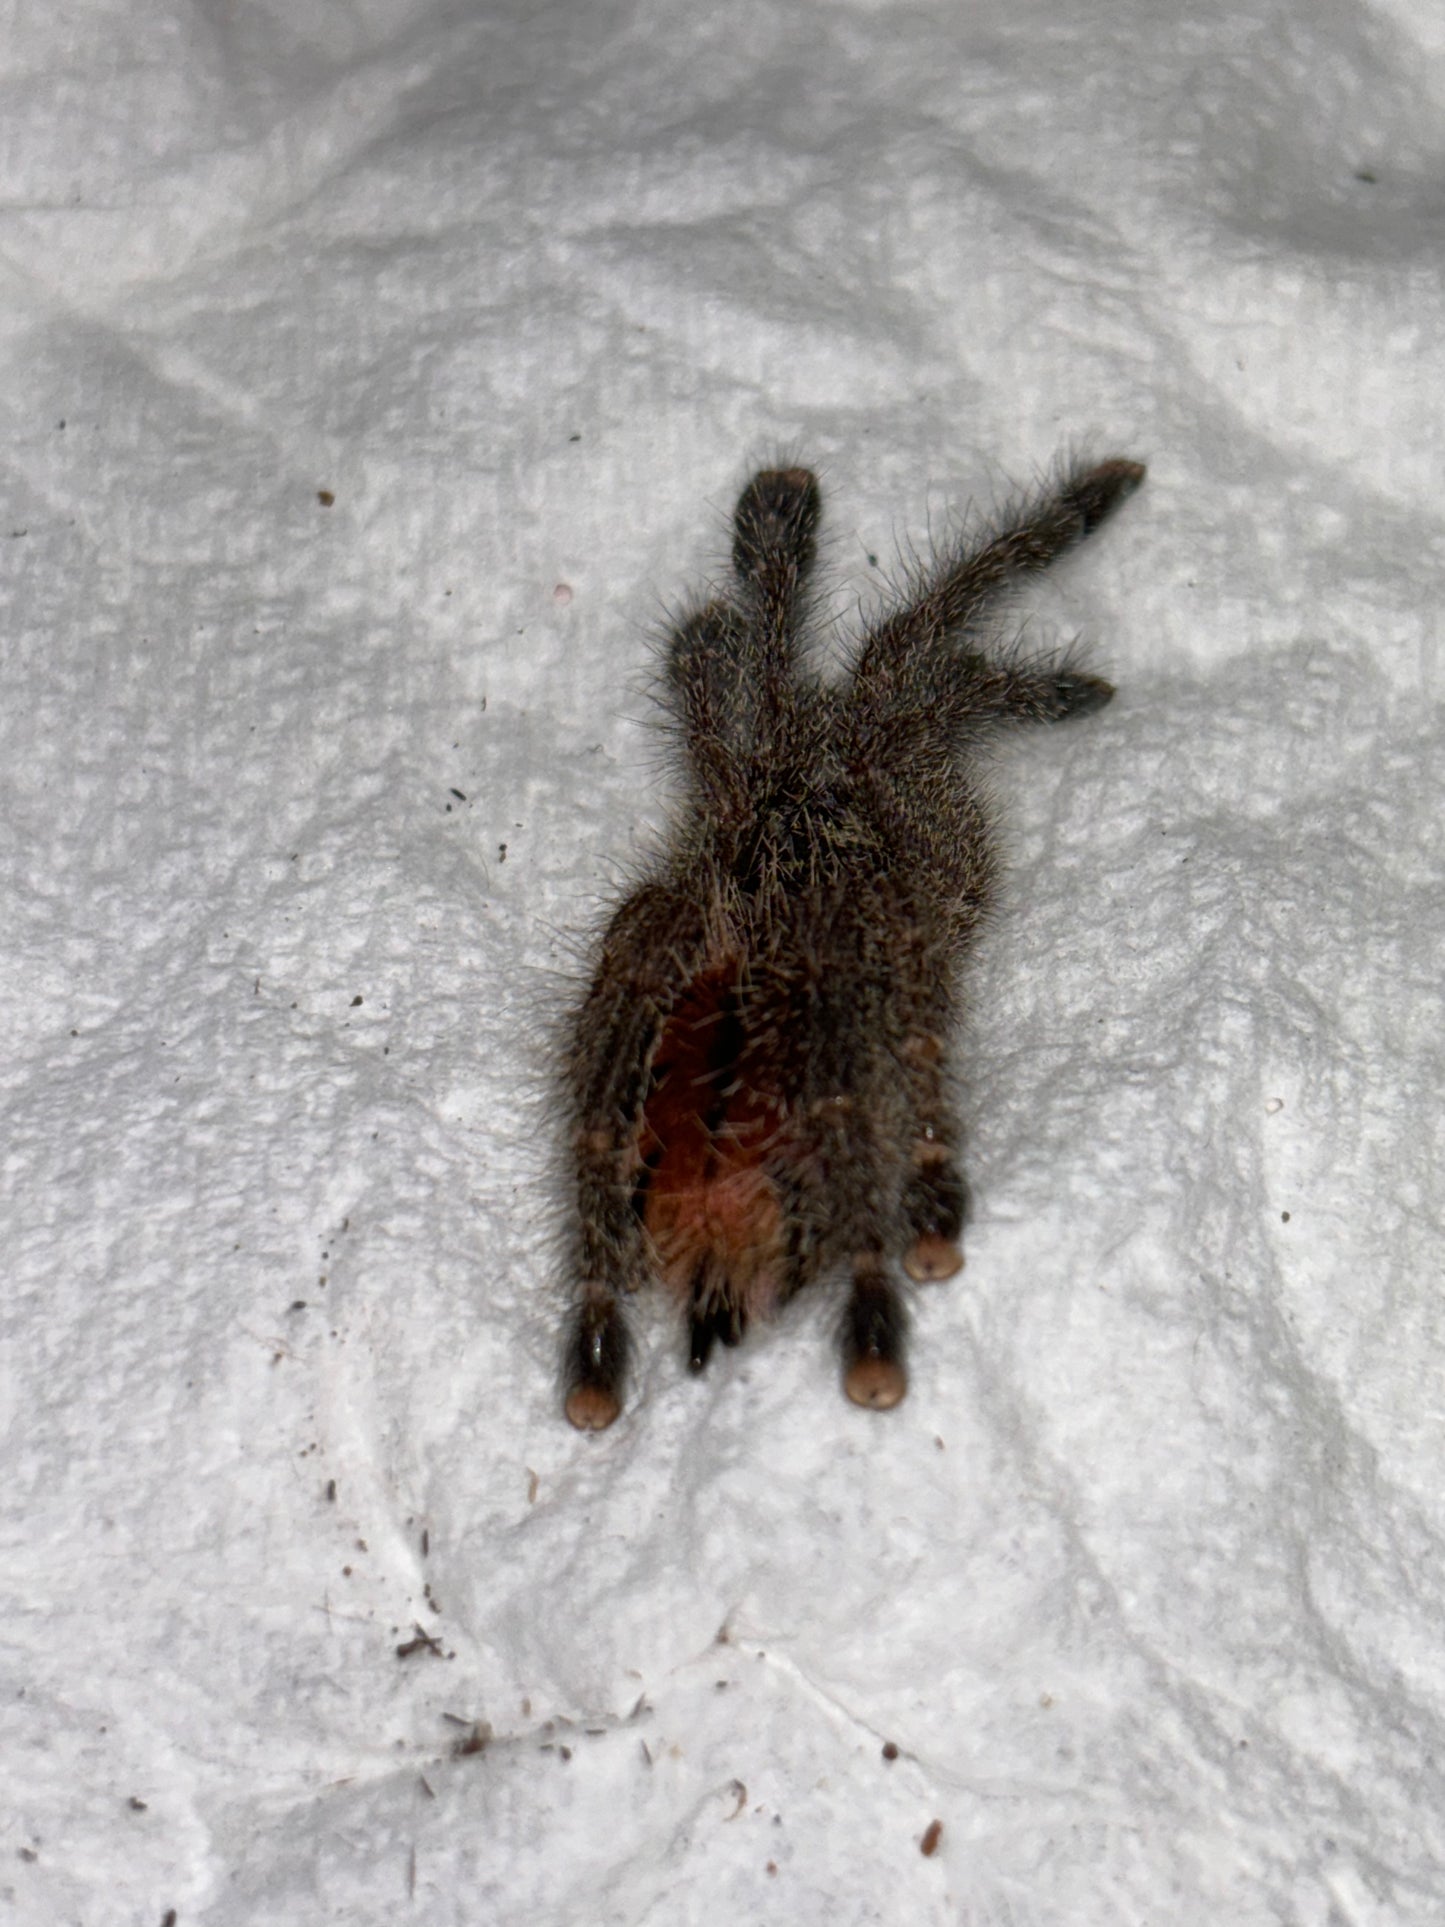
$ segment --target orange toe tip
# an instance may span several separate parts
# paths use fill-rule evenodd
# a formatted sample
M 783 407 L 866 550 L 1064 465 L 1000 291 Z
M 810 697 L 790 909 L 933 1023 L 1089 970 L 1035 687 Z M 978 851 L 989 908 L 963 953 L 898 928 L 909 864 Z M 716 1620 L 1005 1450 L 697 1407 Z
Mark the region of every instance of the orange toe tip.
M 902 1401 L 907 1389 L 907 1377 L 902 1365 L 895 1361 L 874 1357 L 866 1357 L 857 1361 L 846 1374 L 844 1385 L 847 1396 L 854 1403 L 867 1409 L 879 1411 L 890 1409 Z
M 565 1416 L 575 1428 L 585 1431 L 600 1431 L 609 1427 L 617 1418 L 621 1409 L 620 1400 L 612 1393 L 597 1385 L 584 1384 L 573 1387 L 565 1401 Z
M 961 1248 L 951 1241 L 936 1235 L 927 1235 L 918 1239 L 904 1256 L 903 1265 L 909 1277 L 919 1283 L 934 1282 L 953 1276 L 963 1267 L 964 1257 Z

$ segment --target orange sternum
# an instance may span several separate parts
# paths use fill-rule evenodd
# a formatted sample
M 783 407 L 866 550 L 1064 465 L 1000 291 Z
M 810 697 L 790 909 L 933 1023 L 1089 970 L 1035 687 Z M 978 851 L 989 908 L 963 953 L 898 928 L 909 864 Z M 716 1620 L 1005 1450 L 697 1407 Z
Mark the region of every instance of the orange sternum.
M 645 1106 L 641 1148 L 650 1171 L 643 1220 L 665 1285 L 692 1300 L 723 1298 L 754 1315 L 766 1313 L 781 1288 L 784 1255 L 781 1204 L 764 1160 L 779 1121 L 779 1106 L 749 1083 L 747 1037 L 738 1013 L 734 968 L 725 966 L 694 979 L 665 1027 L 654 1063 L 654 1085 Z

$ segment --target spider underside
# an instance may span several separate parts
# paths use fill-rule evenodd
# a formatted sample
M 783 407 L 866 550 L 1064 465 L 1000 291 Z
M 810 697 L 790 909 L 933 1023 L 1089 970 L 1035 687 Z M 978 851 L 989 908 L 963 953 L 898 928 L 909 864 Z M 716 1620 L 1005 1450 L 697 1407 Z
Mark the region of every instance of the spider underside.
M 840 684 L 821 682 L 804 662 L 820 496 L 815 476 L 799 466 L 762 471 L 745 488 L 734 511 L 731 590 L 680 620 L 667 640 L 664 692 L 690 779 L 690 806 L 665 855 L 619 908 L 602 937 L 591 987 L 575 1017 L 568 1067 L 576 1182 L 573 1263 L 576 1292 L 565 1354 L 566 1417 L 581 1430 L 605 1429 L 621 1411 L 631 1353 L 625 1299 L 656 1279 L 686 1311 L 693 1370 L 805 1285 L 835 1275 L 848 1283 L 839 1336 L 845 1392 L 855 1403 L 881 1411 L 904 1397 L 907 1316 L 896 1269 L 921 1282 L 958 1271 L 967 1198 L 946 1071 L 960 961 L 991 900 L 996 858 L 969 754 L 1005 723 L 1062 721 L 1103 707 L 1114 689 L 1063 654 L 1027 659 L 990 647 L 1000 606 L 1022 582 L 1083 540 L 1144 480 L 1142 464 L 1115 459 L 1065 468 L 1055 484 L 1008 511 L 975 542 L 945 554 L 861 638 Z

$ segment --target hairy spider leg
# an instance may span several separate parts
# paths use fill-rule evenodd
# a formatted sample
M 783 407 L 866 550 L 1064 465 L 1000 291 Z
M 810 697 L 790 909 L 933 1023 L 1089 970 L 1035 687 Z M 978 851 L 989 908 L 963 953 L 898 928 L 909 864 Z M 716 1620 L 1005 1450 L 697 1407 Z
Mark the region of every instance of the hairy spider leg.
M 759 691 L 751 671 L 751 647 L 746 627 L 738 610 L 714 601 L 685 617 L 672 632 L 666 656 L 666 702 L 681 730 L 685 759 L 698 790 L 698 802 L 717 820 L 732 825 L 741 822 L 749 812 L 747 749 L 754 736 Z
M 912 1239 L 902 1256 L 903 1268 L 915 1282 L 933 1282 L 952 1276 L 963 1267 L 962 1233 L 968 1210 L 967 1186 L 957 1166 L 958 1131 L 945 1088 L 945 1046 L 946 1016 L 940 1011 L 929 1028 L 912 1028 L 904 1037 L 898 1054 L 914 1110 L 914 1133 L 911 1146 L 911 1168 L 904 1193 L 903 1212 Z
M 855 713 L 869 717 L 877 755 L 914 753 L 935 745 L 955 751 L 996 723 L 1057 721 L 1102 707 L 1113 695 L 1113 686 L 1062 657 L 1046 656 L 1032 662 L 999 660 L 960 645 L 983 627 L 1003 597 L 1089 536 L 1143 482 L 1143 465 L 1117 459 L 1068 471 L 1058 485 L 1026 501 L 980 544 L 962 544 L 927 573 L 915 598 L 886 615 L 864 639 L 849 685 Z
M 727 825 L 738 825 L 750 814 L 758 758 L 775 757 L 790 735 L 800 689 L 798 639 L 805 612 L 805 587 L 815 559 L 821 496 L 811 472 L 797 468 L 765 471 L 754 477 L 735 504 L 733 531 L 734 601 L 714 600 L 683 617 L 674 628 L 666 652 L 666 701 L 681 729 L 686 758 L 704 804 Z
M 652 1062 L 672 1004 L 677 960 L 703 956 L 704 936 L 697 892 L 654 883 L 640 889 L 623 905 L 606 934 L 592 988 L 578 1018 L 570 1064 L 578 1230 L 574 1275 L 581 1280 L 563 1359 L 566 1416 L 580 1429 L 605 1429 L 618 1415 L 632 1354 L 622 1300 L 650 1277 L 649 1251 L 636 1204 L 638 1184 L 644 1172 L 641 1132 Z
M 761 984 L 757 1019 L 774 1075 L 790 1095 L 788 1120 L 779 1134 L 776 1161 L 789 1172 L 801 1242 L 804 1281 L 836 1263 L 848 1265 L 852 1283 L 838 1335 L 845 1391 L 855 1403 L 882 1410 L 900 1402 L 906 1391 L 906 1307 L 886 1268 L 910 1236 L 905 1201 L 915 1092 L 899 1074 L 899 1059 L 891 1041 L 901 1005 L 913 1002 L 916 937 L 909 906 L 890 879 L 860 859 L 845 869 L 825 900 L 813 900 L 805 923 L 794 933 L 795 953 L 780 960 L 774 987 Z
M 760 704 L 758 749 L 768 749 L 776 726 L 794 708 L 800 686 L 797 674 L 806 585 L 816 556 L 816 534 L 820 513 L 820 492 L 814 474 L 802 467 L 761 471 L 742 492 L 735 507 L 732 563 L 744 591 L 744 605 L 750 617 L 750 664 L 758 682 Z

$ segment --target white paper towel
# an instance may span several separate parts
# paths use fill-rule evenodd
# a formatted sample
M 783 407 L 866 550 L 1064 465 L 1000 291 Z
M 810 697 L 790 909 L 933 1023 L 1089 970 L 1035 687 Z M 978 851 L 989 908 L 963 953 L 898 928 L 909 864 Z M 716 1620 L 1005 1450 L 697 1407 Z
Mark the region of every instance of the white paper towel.
M 590 5 L 83 3 L 14 12 L 0 57 L 3 502 L 4 1290 L 0 1297 L 0 1912 L 20 1923 L 732 1923 L 1435 1923 L 1445 1874 L 1442 1427 L 1441 517 L 1443 34 L 1433 5 L 1166 4 L 599 0 Z M 558 1196 L 547 1048 L 586 937 L 668 804 L 646 693 L 649 630 L 720 562 L 731 498 L 753 462 L 782 449 L 823 473 L 836 610 L 846 624 L 905 553 L 1044 470 L 1060 449 L 1147 458 L 1147 490 L 1020 612 L 1036 636 L 1084 634 L 1121 688 L 1107 715 L 1010 744 L 996 765 L 1011 881 L 972 978 L 966 1068 L 976 1215 L 962 1278 L 919 1295 L 911 1397 L 883 1419 L 840 1398 L 823 1303 L 803 1304 L 692 1383 L 662 1305 L 641 1308 L 642 1367 L 624 1420 L 598 1440 L 567 1428 L 555 1393 Z

